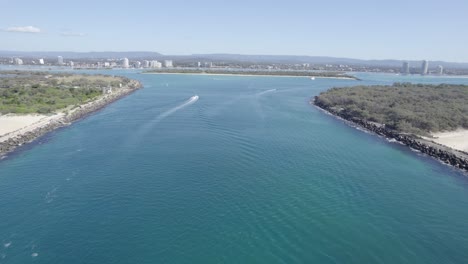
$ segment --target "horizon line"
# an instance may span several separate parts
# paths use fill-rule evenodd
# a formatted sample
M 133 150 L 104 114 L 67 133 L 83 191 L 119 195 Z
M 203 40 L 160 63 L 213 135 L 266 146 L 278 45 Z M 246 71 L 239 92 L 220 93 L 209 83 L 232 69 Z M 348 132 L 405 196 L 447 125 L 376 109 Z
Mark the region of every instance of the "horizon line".
M 462 64 L 468 64 L 468 61 L 463 61 L 457 62 L 438 59 L 433 59 L 433 60 L 425 58 L 421 59 L 397 59 L 393 58 L 379 59 L 367 59 L 361 58 L 340 56 L 320 55 L 308 55 L 286 54 L 256 54 L 234 53 L 222 53 L 218 52 L 214 53 L 203 53 L 181 54 L 166 54 L 156 51 L 141 50 L 113 51 L 104 50 L 98 51 L 94 50 L 88 51 L 73 51 L 61 50 L 63 51 L 55 50 L 33 51 L 17 50 L 0 50 L 0 53 L 5 52 L 12 53 L 16 52 L 23 53 L 61 53 L 59 52 L 68 53 L 129 53 L 156 53 L 162 56 L 186 56 L 219 55 L 227 55 L 250 56 L 267 56 L 274 57 L 272 56 L 285 57 L 317 57 L 337 59 L 347 59 L 365 61 L 397 61 L 402 62 L 409 61 L 407 62 L 416 61 L 421 62 L 425 60 L 429 62 L 440 62 Z

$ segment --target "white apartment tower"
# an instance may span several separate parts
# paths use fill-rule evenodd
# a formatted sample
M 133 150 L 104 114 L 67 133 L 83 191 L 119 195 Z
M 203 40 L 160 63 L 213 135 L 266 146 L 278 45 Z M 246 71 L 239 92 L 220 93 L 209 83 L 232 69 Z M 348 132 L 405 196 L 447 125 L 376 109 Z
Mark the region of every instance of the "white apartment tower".
M 438 73 L 439 75 L 443 75 L 444 69 L 442 65 L 439 65 L 438 68 Z
M 168 68 L 172 68 L 173 67 L 173 63 L 172 60 L 165 60 L 164 63 L 164 67 Z
M 129 68 L 129 62 L 128 58 L 123 58 L 122 63 L 122 67 L 125 68 Z
M 421 69 L 421 75 L 427 75 L 428 73 L 428 67 L 429 65 L 427 60 L 423 60 L 422 62 Z
M 18 65 L 22 65 L 23 64 L 23 60 L 19 58 L 14 58 L 13 62 L 14 60 L 14 64 Z
M 162 64 L 156 60 L 152 60 L 154 61 L 151 61 L 150 66 L 152 68 L 161 68 L 162 66 Z

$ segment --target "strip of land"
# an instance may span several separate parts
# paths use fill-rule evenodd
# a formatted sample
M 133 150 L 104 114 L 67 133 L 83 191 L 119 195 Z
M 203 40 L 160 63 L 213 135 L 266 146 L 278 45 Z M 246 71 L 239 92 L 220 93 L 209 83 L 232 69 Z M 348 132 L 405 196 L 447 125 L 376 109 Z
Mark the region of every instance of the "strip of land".
M 439 85 L 397 83 L 391 86 L 361 86 L 342 88 L 334 88 L 320 94 L 312 100 L 313 104 L 330 113 L 367 129 L 379 135 L 394 139 L 408 146 L 438 159 L 443 162 L 464 170 L 468 170 L 468 154 L 467 150 L 468 136 L 468 86 L 443 84 Z
M 90 75 L 48 74 L 42 73 L 13 72 L 4 75 L 0 80 L 0 156 L 12 151 L 17 147 L 31 141 L 53 130 L 71 123 L 131 93 L 140 88 L 141 84 L 137 81 L 122 77 Z
M 234 75 L 241 76 L 265 76 L 288 77 L 297 77 L 320 78 L 346 79 L 353 80 L 359 80 L 357 77 L 343 73 L 337 72 L 322 72 L 300 71 L 281 71 L 277 70 L 267 71 L 260 71 L 238 70 L 212 69 L 192 69 L 165 68 L 143 72 L 145 74 L 189 74 L 216 75 L 225 75 L 230 76 Z

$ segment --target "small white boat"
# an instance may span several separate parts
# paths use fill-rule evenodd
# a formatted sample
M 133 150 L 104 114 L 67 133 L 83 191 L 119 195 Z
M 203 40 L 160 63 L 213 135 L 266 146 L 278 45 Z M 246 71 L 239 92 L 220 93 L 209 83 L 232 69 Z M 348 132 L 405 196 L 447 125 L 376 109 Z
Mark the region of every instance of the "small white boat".
M 310 77 L 311 80 L 315 80 L 315 77 Z

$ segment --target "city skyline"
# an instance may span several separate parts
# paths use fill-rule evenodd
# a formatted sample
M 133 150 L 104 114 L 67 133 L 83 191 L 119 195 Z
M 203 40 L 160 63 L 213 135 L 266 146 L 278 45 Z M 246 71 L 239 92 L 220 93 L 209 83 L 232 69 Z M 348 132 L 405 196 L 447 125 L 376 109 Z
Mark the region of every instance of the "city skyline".
M 463 47 L 468 38 L 456 29 L 468 25 L 468 20 L 462 12 L 468 8 L 468 3 L 456 1 L 430 3 L 419 1 L 406 2 L 399 0 L 388 3 L 375 3 L 368 0 L 349 3 L 311 3 L 303 0 L 285 3 L 271 3 L 266 1 L 226 3 L 205 0 L 195 3 L 138 1 L 130 3 L 115 2 L 107 3 L 84 0 L 79 3 L 65 3 L 57 1 L 19 1 L 3 3 L 4 13 L 0 22 L 0 50 L 31 51 L 113 51 L 146 50 L 175 55 L 218 53 L 241 54 L 325 56 L 367 59 L 393 59 L 468 62 L 468 51 Z M 155 11 L 158 19 L 145 22 Z M 414 30 L 414 25 L 420 24 L 421 20 L 426 26 Z M 85 15 L 94 19 L 82 19 Z M 437 17 L 437 24 L 431 17 Z

